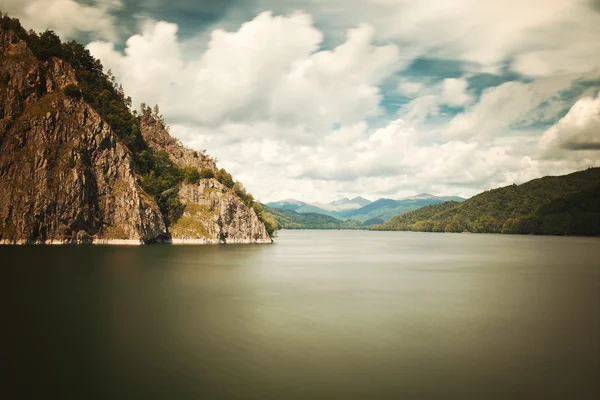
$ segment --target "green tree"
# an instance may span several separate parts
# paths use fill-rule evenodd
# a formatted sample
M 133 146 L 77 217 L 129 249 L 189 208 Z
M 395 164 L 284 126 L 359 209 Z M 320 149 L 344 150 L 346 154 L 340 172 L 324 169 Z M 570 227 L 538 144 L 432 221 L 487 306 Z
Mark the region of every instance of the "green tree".
M 216 177 L 217 179 L 220 183 L 229 188 L 233 188 L 233 187 L 235 183 L 231 175 L 227 171 L 222 168 L 217 172 Z
M 203 179 L 210 179 L 215 177 L 214 171 L 210 168 L 203 168 L 200 172 L 200 178 Z
M 192 184 L 196 184 L 200 183 L 201 175 L 197 168 L 193 167 L 187 167 L 184 172 L 185 176 L 185 181 L 188 183 Z

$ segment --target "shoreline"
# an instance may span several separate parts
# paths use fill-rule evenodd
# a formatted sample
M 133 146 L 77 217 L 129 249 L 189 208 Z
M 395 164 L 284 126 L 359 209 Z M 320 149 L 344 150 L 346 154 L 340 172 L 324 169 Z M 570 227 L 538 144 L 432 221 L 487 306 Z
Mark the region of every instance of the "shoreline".
M 43 246 L 77 245 L 122 246 L 136 246 L 160 244 L 179 245 L 212 245 L 245 244 L 273 244 L 274 240 L 258 239 L 260 240 L 242 239 L 234 239 L 226 241 L 207 239 L 190 239 L 174 238 L 176 239 L 163 240 L 152 242 L 145 242 L 139 239 L 95 239 L 90 242 L 81 242 L 53 240 L 42 242 L 29 242 L 25 240 L 19 240 L 13 241 L 4 239 L 0 240 L 0 246 L 24 246 L 28 245 Z

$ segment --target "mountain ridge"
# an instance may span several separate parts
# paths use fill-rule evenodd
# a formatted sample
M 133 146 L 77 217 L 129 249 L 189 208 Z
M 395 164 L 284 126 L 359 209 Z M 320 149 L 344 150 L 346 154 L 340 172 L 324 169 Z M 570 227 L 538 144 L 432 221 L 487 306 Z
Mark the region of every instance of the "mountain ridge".
M 435 232 L 510 233 L 526 234 L 579 235 L 600 235 L 600 168 L 598 167 L 559 176 L 548 176 L 532 180 L 520 185 L 512 185 L 483 192 L 461 203 L 449 202 L 420 208 L 395 217 L 384 223 L 369 228 L 375 230 L 405 230 Z
M 459 201 L 463 201 L 463 198 L 456 196 L 444 196 L 440 197 L 429 194 L 422 193 L 397 200 L 384 198 L 380 198 L 372 202 L 359 196 L 350 200 L 346 198 L 327 203 L 329 205 L 335 202 L 341 202 L 343 203 L 352 202 L 356 203 L 358 198 L 364 200 L 364 205 L 359 207 L 345 208 L 324 207 L 323 203 L 306 203 L 295 199 L 291 202 L 284 201 L 267 203 L 267 205 L 272 208 L 291 210 L 300 213 L 315 213 L 330 216 L 342 220 L 356 220 L 369 225 L 375 223 L 380 223 L 386 221 L 394 216 L 426 205 L 442 203 L 449 200 Z

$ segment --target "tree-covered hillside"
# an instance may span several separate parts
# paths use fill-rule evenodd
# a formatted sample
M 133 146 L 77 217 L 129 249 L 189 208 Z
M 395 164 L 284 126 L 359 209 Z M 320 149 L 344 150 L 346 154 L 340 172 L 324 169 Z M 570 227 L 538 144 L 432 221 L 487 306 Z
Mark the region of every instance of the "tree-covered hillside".
M 273 208 L 263 205 L 263 210 L 275 220 L 278 229 L 367 229 L 361 222 L 352 220 L 342 221 L 330 216 L 314 213 L 300 213 L 290 210 Z
M 450 202 L 425 207 L 399 215 L 380 225 L 371 226 L 375 230 L 404 230 L 438 232 L 509 233 L 527 234 L 588 235 L 600 235 L 600 167 L 586 170 L 563 176 L 536 179 L 521 185 L 513 185 L 485 192 L 461 203 Z

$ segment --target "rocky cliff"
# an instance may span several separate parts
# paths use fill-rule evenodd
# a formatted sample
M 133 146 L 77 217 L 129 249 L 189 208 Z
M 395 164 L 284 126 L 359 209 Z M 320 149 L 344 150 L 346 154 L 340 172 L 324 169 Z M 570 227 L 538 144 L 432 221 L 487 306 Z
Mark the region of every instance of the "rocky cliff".
M 183 215 L 170 227 L 169 232 L 174 243 L 270 243 L 271 239 L 266 230 L 265 225 L 258 217 L 254 209 L 248 206 L 236 194 L 234 190 L 224 185 L 214 178 L 202 178 L 198 183 L 182 183 L 179 192 L 179 198 L 184 207 Z M 151 147 L 157 150 L 165 150 L 173 162 L 183 168 L 194 168 L 198 170 L 210 170 L 217 176 L 218 170 L 214 160 L 202 153 L 186 148 L 179 143 L 167 132 L 167 128 L 161 120 L 149 114 L 140 117 L 141 132 L 146 142 Z
M 271 242 L 270 238 L 253 209 L 245 205 L 232 191 L 213 179 L 205 179 L 194 185 L 181 183 L 178 195 L 184 207 L 183 214 L 169 230 L 154 198 L 142 189 L 132 153 L 113 131 L 108 123 L 80 96 L 66 96 L 64 89 L 78 84 L 74 69 L 63 60 L 53 57 L 43 60 L 36 57 L 24 42 L 12 30 L 0 30 L 0 243 L 147 243 L 172 240 L 177 243 L 189 238 L 192 243 Z M 142 124 L 144 135 L 156 149 L 165 149 L 177 165 L 216 170 L 216 165 L 210 158 L 183 147 L 170 137 L 162 123 L 152 125 L 147 121 Z

